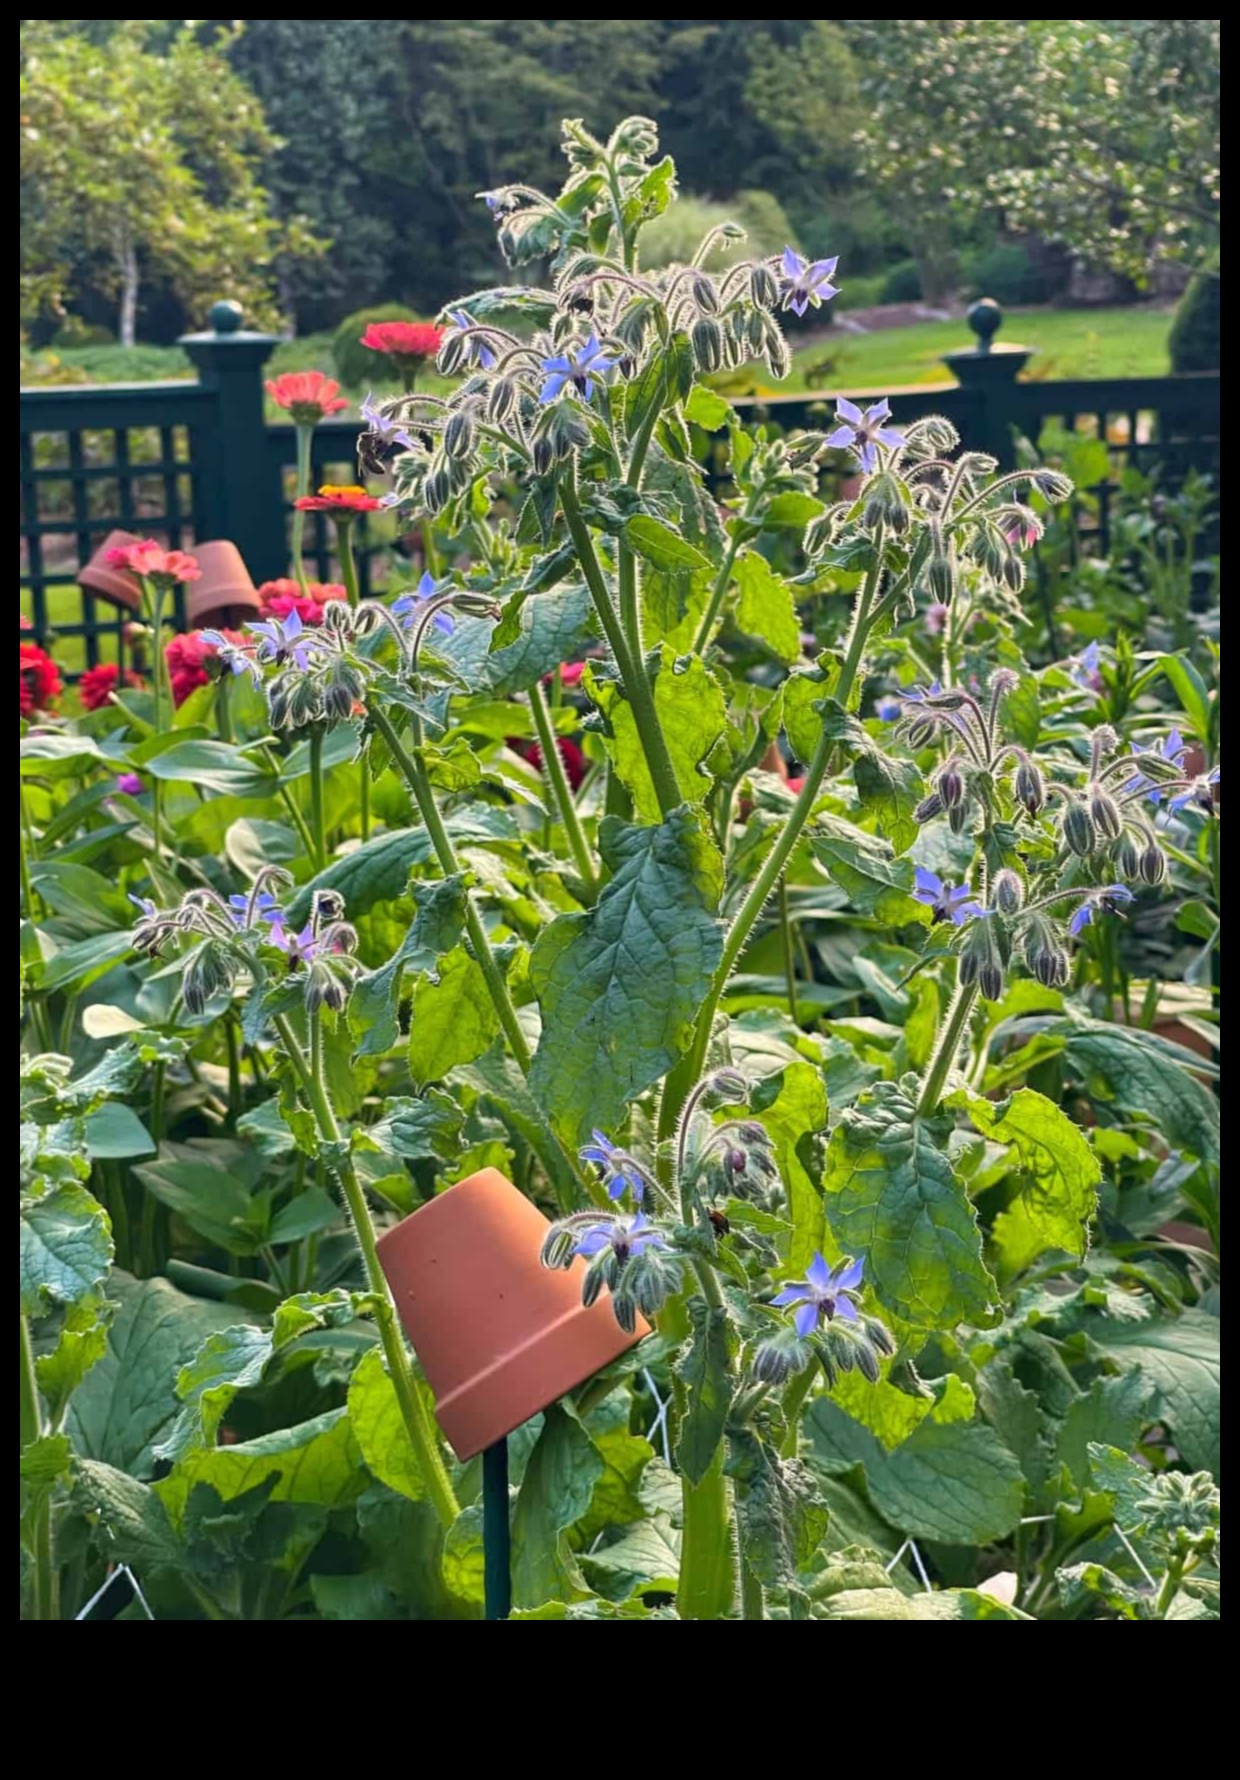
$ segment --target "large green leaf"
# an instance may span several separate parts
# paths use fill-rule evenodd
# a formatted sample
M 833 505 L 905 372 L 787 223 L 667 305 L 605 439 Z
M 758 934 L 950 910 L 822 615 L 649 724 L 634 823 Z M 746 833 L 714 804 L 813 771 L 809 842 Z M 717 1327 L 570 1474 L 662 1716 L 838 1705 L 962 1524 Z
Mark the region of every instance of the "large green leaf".
M 655 704 L 681 795 L 689 803 L 700 803 L 710 789 L 711 780 L 700 768 L 726 728 L 727 708 L 722 689 L 698 656 L 676 658 L 670 646 L 662 645 L 653 689 Z M 660 808 L 632 709 L 618 685 L 587 670 L 587 688 L 607 719 L 611 733 L 605 739 L 617 773 L 632 795 L 637 814 L 643 822 L 658 823 Z
M 1129 1026 L 1079 1018 L 1054 1030 L 1067 1032 L 1066 1061 L 1083 1080 L 1088 1093 L 1096 1101 L 1148 1121 L 1167 1145 L 1188 1150 L 1210 1162 L 1220 1161 L 1220 1123 L 1218 1102 L 1193 1071 L 1188 1054 L 1153 1033 Z
M 841 1249 L 866 1258 L 866 1280 L 886 1309 L 918 1327 L 948 1329 L 960 1322 L 989 1323 L 997 1290 L 984 1264 L 976 1214 L 947 1154 L 950 1120 L 918 1116 L 911 1088 L 895 1083 L 879 1083 L 843 1113 L 829 1143 L 824 1184 L 828 1222 Z
M 154 1472 L 154 1448 L 169 1435 L 181 1409 L 176 1386 L 182 1370 L 194 1360 L 208 1335 L 238 1323 L 245 1313 L 232 1306 L 190 1298 L 162 1279 L 139 1281 L 122 1272 L 114 1272 L 108 1283 L 109 1296 L 119 1301 L 119 1310 L 108 1332 L 107 1351 L 82 1382 L 71 1400 L 67 1425 L 77 1452 L 147 1478 Z
M 639 513 L 629 519 L 624 528 L 624 541 L 656 570 L 702 570 L 710 567 L 709 560 L 692 544 L 677 532 L 653 517 Z
M 88 1297 L 67 1308 L 54 1346 L 39 1355 L 36 1361 L 36 1378 L 53 1424 L 59 1426 L 70 1398 L 88 1373 L 104 1356 L 107 1350 L 107 1332 L 112 1313 L 112 1305 L 93 1297 Z
M 867 1620 L 952 1621 L 971 1620 L 1027 1620 L 1032 1616 L 977 1590 L 952 1589 L 906 1596 L 893 1589 L 854 1589 L 838 1592 L 825 1602 L 822 1611 L 827 1619 L 848 1621 Z
M 443 1080 L 455 1066 L 472 1062 L 487 1050 L 499 1031 L 498 1017 L 478 961 L 459 945 L 441 959 L 436 979 L 424 975 L 415 986 L 411 1008 L 408 1052 L 409 1072 L 418 1086 Z
M 185 1157 L 163 1157 L 134 1169 L 147 1191 L 185 1220 L 193 1229 L 231 1253 L 246 1255 L 254 1253 L 266 1236 L 265 1225 L 245 1185 L 216 1164 Z
M 529 1079 L 533 1091 L 570 1144 L 582 1139 L 593 1125 L 608 1127 L 618 1120 L 629 1102 L 671 1068 L 688 1042 L 693 1020 L 722 953 L 722 931 L 714 915 L 721 887 L 721 861 L 697 813 L 682 809 L 660 826 L 631 827 L 609 817 L 600 825 L 599 852 L 612 875 L 591 911 L 560 916 L 541 934 L 531 957 L 531 977 L 542 1008 L 543 1029 Z
M 796 1584 L 799 1572 L 807 1568 L 826 1531 L 830 1510 L 819 1494 L 812 1471 L 798 1460 L 781 1458 L 747 1429 L 729 1435 L 729 1470 L 736 1482 L 738 1517 L 744 1561 L 761 1583 L 770 1588 L 784 1588 Z
M 66 1182 L 39 1198 L 24 1200 L 21 1206 L 19 1256 L 20 1313 L 40 1317 L 54 1305 L 72 1305 L 96 1293 L 107 1276 L 113 1253 L 110 1221 L 105 1210 L 85 1188 L 75 1182 Z
M 1149 1382 L 1138 1366 L 1114 1377 L 1095 1377 L 1089 1389 L 1070 1404 L 1059 1429 L 1058 1454 L 1078 1486 L 1085 1487 L 1091 1476 L 1090 1444 L 1100 1443 L 1124 1452 L 1131 1451 L 1143 1426 L 1152 1417 L 1146 1412 L 1151 1390 Z
M 1019 1198 L 995 1220 L 995 1241 L 1007 1272 L 1015 1272 L 1049 1249 L 1082 1258 L 1088 1249 L 1090 1223 L 1097 1211 L 1097 1189 L 1102 1167 L 1083 1133 L 1054 1103 L 1027 1086 L 1001 1103 L 970 1095 L 964 1097 L 969 1117 L 978 1130 L 995 1142 L 1010 1146 L 1018 1162 Z
M 348 1390 L 348 1408 L 357 1442 L 368 1468 L 384 1485 L 415 1501 L 425 1496 L 425 1481 L 406 1428 L 395 1388 L 378 1347 L 365 1354 L 353 1373 Z
M 502 695 L 527 690 L 562 663 L 580 659 L 595 639 L 595 618 L 589 592 L 583 585 L 564 585 L 526 596 L 517 614 L 517 639 L 510 641 L 496 636 L 496 621 L 484 618 L 458 617 L 451 637 L 433 639 L 434 654 L 448 663 L 471 691 L 489 691 Z
M 275 796 L 277 779 L 268 769 L 247 757 L 239 748 L 223 742 L 210 740 L 186 740 L 164 749 L 145 763 L 144 770 L 160 780 L 186 783 L 221 795 L 259 799 Z
M 800 625 L 792 585 L 774 571 L 764 557 L 748 548 L 738 555 L 733 569 L 738 591 L 735 618 L 738 628 L 746 634 L 759 640 L 779 659 L 787 663 L 796 661 L 801 652 Z
M 433 972 L 438 959 L 458 943 L 465 917 L 465 886 L 462 877 L 455 876 L 417 886 L 417 911 L 400 945 L 384 965 L 363 975 L 355 985 L 349 1002 L 348 1017 L 351 1030 L 358 1036 L 358 1053 L 379 1055 L 395 1046 L 399 1035 L 398 1013 L 402 983 L 406 973 Z
M 911 762 L 891 756 L 876 747 L 872 747 L 858 755 L 852 769 L 863 815 L 874 820 L 878 831 L 898 855 L 907 852 L 921 831 L 921 825 L 915 820 L 914 812 L 924 793 L 924 785 L 916 766 Z
M 208 1337 L 191 1360 L 177 1375 L 176 1389 L 183 1406 L 169 1434 L 155 1447 L 154 1458 L 174 1462 L 195 1447 L 212 1447 L 222 1420 L 238 1391 L 258 1385 L 273 1351 L 272 1335 L 254 1325 L 240 1324 L 217 1331 Z
M 896 855 L 888 841 L 868 833 L 840 817 L 822 814 L 816 816 L 808 834 L 814 855 L 833 880 L 841 886 L 859 913 L 873 915 L 892 927 L 922 917 L 922 907 L 912 896 L 914 869 L 911 860 Z
M 580 1598 L 586 1591 L 564 1535 L 588 1510 L 595 1485 L 604 1471 L 604 1461 L 577 1417 L 556 1404 L 545 1411 L 543 1427 L 528 1461 L 512 1518 L 512 1581 L 514 1606 L 532 1608 L 548 1601 Z
M 175 1526 L 181 1524 L 191 1492 L 200 1484 L 209 1484 L 223 1501 L 230 1501 L 274 1478 L 269 1500 L 335 1507 L 356 1498 L 368 1481 L 347 1410 L 342 1408 L 241 1444 L 193 1450 L 154 1488 Z
M 1176 1316 L 1126 1324 L 1106 1318 L 1088 1326 L 1092 1338 L 1119 1360 L 1136 1366 L 1154 1394 L 1154 1409 L 1166 1423 L 1183 1458 L 1193 1469 L 1206 1469 L 1220 1475 L 1221 1406 L 1220 1381 L 1220 1324 L 1218 1318 L 1195 1309 Z
M 381 834 L 334 862 L 298 890 L 288 901 L 287 910 L 290 925 L 296 925 L 308 918 L 312 891 L 323 888 L 333 889 L 343 896 L 351 920 L 366 913 L 378 903 L 397 900 L 407 889 L 410 871 L 431 861 L 434 852 L 426 829 L 421 826 Z M 471 802 L 450 810 L 444 820 L 449 833 L 459 847 L 515 840 L 519 831 L 511 810 Z

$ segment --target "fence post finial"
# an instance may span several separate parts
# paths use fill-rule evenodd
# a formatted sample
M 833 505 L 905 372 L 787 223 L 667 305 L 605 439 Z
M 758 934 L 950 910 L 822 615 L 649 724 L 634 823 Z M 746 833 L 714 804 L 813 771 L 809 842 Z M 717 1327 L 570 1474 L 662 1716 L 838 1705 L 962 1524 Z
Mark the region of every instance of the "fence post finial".
M 978 448 L 993 453 L 1004 470 L 1013 466 L 1014 456 L 1009 415 L 1010 397 L 1006 394 L 1034 353 L 1034 348 L 1006 343 L 995 345 L 993 340 L 1004 319 L 999 303 L 984 297 L 973 304 L 965 316 L 978 344 L 944 354 L 942 361 L 977 403 L 975 417 L 967 432 Z

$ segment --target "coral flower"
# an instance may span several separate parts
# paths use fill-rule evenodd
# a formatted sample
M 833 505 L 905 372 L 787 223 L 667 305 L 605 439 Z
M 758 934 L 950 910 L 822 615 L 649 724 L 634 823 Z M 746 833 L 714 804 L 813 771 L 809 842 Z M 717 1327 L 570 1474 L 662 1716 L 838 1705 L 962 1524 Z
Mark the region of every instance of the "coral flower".
M 143 578 L 162 582 L 166 585 L 192 582 L 200 578 L 201 570 L 197 560 L 191 555 L 176 549 L 169 550 L 159 545 L 156 540 L 148 539 L 140 542 L 112 549 L 107 552 L 106 560 L 110 566 L 127 570 Z
M 436 356 L 442 343 L 444 331 L 432 323 L 390 321 L 370 324 L 360 339 L 360 344 L 368 349 L 400 359 L 425 361 Z
M 62 691 L 62 684 L 56 664 L 46 652 L 35 643 L 20 642 L 20 668 L 19 691 L 20 713 L 24 718 L 49 708 Z
M 350 517 L 356 513 L 374 511 L 382 507 L 383 503 L 379 498 L 369 495 L 362 487 L 355 485 L 322 485 L 316 495 L 300 497 L 294 503 L 294 507 L 301 511 L 330 513 L 338 517 Z
M 347 592 L 342 584 L 309 582 L 306 593 L 302 594 L 297 582 L 288 578 L 281 578 L 261 584 L 257 591 L 264 618 L 285 619 L 294 611 L 304 625 L 313 626 L 321 623 L 327 603 L 338 600 L 347 600 Z
M 326 417 L 347 409 L 349 401 L 341 396 L 339 383 L 318 371 L 283 374 L 265 383 L 265 390 L 278 407 L 288 412 L 295 423 L 301 425 L 313 425 Z
M 79 696 L 84 709 L 92 711 L 107 705 L 113 692 L 122 684 L 127 687 L 140 688 L 143 683 L 141 677 L 131 669 L 126 670 L 122 679 L 119 667 L 114 663 L 102 663 L 84 671 L 78 683 Z

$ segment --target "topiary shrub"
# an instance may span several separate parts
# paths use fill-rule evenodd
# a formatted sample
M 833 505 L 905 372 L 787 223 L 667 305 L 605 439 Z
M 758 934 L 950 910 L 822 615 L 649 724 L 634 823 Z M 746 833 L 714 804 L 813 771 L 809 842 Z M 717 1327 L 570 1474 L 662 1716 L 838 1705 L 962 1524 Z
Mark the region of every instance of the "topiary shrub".
M 76 314 L 66 314 L 50 343 L 54 350 L 75 349 L 94 346 L 107 346 L 115 344 L 115 335 L 105 326 L 91 324 Z
M 1032 305 L 1045 302 L 1048 297 L 1047 283 L 1042 270 L 1031 258 L 1026 248 L 1018 243 L 999 243 L 979 255 L 969 265 L 968 289 L 971 296 L 992 298 L 1004 306 Z
M 907 259 L 892 266 L 886 274 L 883 282 L 880 301 L 885 304 L 903 303 L 920 301 L 923 295 L 922 283 L 920 271 L 914 259 Z
M 423 319 L 407 306 L 395 302 L 361 309 L 347 316 L 340 324 L 333 337 L 331 350 L 337 377 L 346 388 L 355 390 L 392 379 L 392 366 L 386 355 L 374 352 L 360 345 L 360 338 L 371 323 L 395 321 L 413 322 Z
M 1183 373 L 1220 370 L 1221 366 L 1220 279 L 1217 259 L 1213 264 L 1194 276 L 1177 306 L 1169 338 L 1169 348 L 1173 373 Z

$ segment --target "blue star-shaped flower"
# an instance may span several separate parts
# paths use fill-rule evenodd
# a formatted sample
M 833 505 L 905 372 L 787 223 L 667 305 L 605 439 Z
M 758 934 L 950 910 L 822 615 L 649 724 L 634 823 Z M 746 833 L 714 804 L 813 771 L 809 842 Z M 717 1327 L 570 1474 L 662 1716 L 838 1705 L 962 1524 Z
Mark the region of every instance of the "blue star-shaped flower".
M 557 400 L 566 385 L 571 384 L 587 403 L 592 398 L 596 381 L 601 380 L 614 368 L 617 361 L 608 357 L 596 334 L 592 332 L 586 341 L 574 348 L 570 346 L 563 354 L 541 360 L 541 368 L 546 375 L 539 397 L 542 404 Z
M 795 1307 L 793 1319 L 798 1335 L 806 1337 L 813 1333 L 821 1321 L 831 1321 L 836 1315 L 853 1322 L 859 1317 L 854 1297 L 862 1283 L 864 1260 L 844 1259 L 833 1268 L 828 1266 L 820 1252 L 816 1252 L 804 1278 L 786 1285 L 771 1302 L 778 1307 Z
M 1071 917 L 1068 925 L 1070 934 L 1076 937 L 1099 914 L 1110 912 L 1118 905 L 1129 903 L 1134 900 L 1133 892 L 1122 884 L 1111 884 L 1091 891 Z
M 936 921 L 949 921 L 956 925 L 962 925 L 971 917 L 984 915 L 985 911 L 975 899 L 969 885 L 952 886 L 945 883 L 937 874 L 919 866 L 915 872 L 914 898 L 930 908 Z
M 445 586 L 437 583 L 430 572 L 425 571 L 415 589 L 405 592 L 394 601 L 391 608 L 392 613 L 399 618 L 403 628 L 408 629 L 414 627 L 423 615 L 428 601 L 445 591 Z M 431 627 L 446 636 L 454 631 L 454 620 L 447 610 L 439 609 L 431 621 Z
M 817 308 L 837 294 L 837 288 L 829 282 L 838 264 L 838 257 L 810 262 L 788 245 L 781 256 L 781 269 L 783 276 L 783 307 L 802 318 L 809 307 Z
M 841 422 L 825 441 L 831 447 L 852 450 L 859 459 L 863 470 L 869 474 L 878 462 L 877 444 L 894 448 L 904 446 L 904 434 L 886 424 L 891 412 L 890 403 L 884 398 L 863 411 L 845 396 L 836 400 L 837 420 Z

